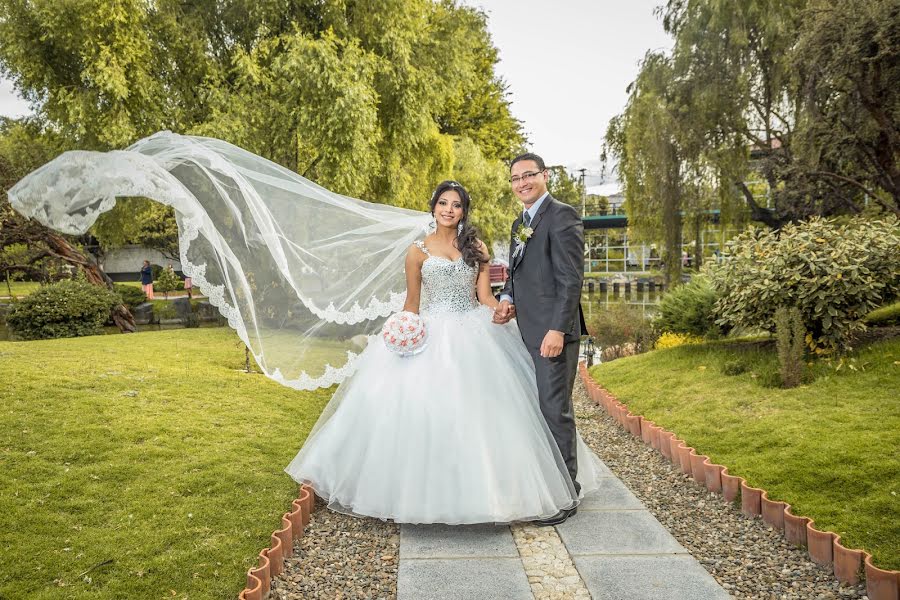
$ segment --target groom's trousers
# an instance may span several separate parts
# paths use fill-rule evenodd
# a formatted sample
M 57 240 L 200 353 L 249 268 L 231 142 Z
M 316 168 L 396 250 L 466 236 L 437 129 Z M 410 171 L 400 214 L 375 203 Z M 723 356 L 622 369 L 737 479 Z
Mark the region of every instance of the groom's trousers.
M 578 364 L 579 340 L 565 343 L 561 354 L 553 359 L 540 356 L 540 348 L 527 347 L 534 363 L 541 410 L 545 420 L 557 444 L 575 487 L 576 492 L 580 492 L 580 486 L 576 480 L 577 471 L 576 432 L 572 394 Z

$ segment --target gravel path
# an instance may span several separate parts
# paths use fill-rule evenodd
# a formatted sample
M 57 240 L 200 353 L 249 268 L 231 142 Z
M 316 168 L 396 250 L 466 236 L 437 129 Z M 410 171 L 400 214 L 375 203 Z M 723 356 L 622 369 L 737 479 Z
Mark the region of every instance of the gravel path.
M 578 377 L 574 396 L 578 429 L 585 441 L 648 509 L 733 597 L 750 599 L 815 599 L 866 598 L 865 585 L 851 586 L 839 584 L 830 570 L 819 566 L 809 560 L 806 550 L 794 547 L 761 520 L 748 518 L 717 494 L 709 492 L 673 466 L 658 452 L 626 432 L 599 407 L 589 400 L 582 382 Z
M 329 511 L 317 497 L 316 508 L 302 538 L 296 540 L 293 557 L 286 561 L 285 569 L 272 583 L 272 600 L 351 599 L 395 599 L 397 592 L 397 569 L 399 561 L 399 526 L 375 519 L 354 517 Z

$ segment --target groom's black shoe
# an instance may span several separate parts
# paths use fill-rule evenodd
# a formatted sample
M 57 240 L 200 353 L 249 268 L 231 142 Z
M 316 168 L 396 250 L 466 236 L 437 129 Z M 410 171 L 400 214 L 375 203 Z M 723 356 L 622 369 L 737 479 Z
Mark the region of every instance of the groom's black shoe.
M 533 524 L 537 526 L 552 526 L 560 524 L 566 521 L 570 517 L 577 513 L 577 506 L 566 510 L 562 510 L 556 514 L 546 519 L 533 521 Z

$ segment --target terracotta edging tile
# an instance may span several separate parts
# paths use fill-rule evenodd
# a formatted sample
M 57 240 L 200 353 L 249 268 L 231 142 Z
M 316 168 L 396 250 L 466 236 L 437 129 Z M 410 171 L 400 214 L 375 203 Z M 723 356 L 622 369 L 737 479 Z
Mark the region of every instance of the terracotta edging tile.
M 625 429 L 659 451 L 686 475 L 691 475 L 697 483 L 706 486 L 708 490 L 722 494 L 725 500 L 732 502 L 740 498 L 742 512 L 751 517 L 761 516 L 768 525 L 783 532 L 785 539 L 797 545 L 806 545 L 810 559 L 821 565 L 831 565 L 835 576 L 839 581 L 854 584 L 859 582 L 861 575 L 865 575 L 868 600 L 900 600 L 900 571 L 881 570 L 872 564 L 870 554 L 862 550 L 845 548 L 840 542 L 840 536 L 830 531 L 820 531 L 813 526 L 814 521 L 807 517 L 794 515 L 786 502 L 769 500 L 766 490 L 749 486 L 744 478 L 729 474 L 726 466 L 715 464 L 667 430 L 642 416 L 631 413 L 627 406 L 593 380 L 583 363 L 579 363 L 580 374 L 592 398 L 599 404 Z
M 763 519 L 768 525 L 775 529 L 784 530 L 784 513 L 787 503 L 780 501 L 773 501 L 768 499 L 768 493 L 763 491 L 761 498 L 761 511 Z
M 810 519 L 806 517 L 792 515 L 790 504 L 787 504 L 784 510 L 784 537 L 790 542 L 799 546 L 807 546 L 807 530 L 806 526 Z
M 835 535 L 833 542 L 833 567 L 836 578 L 841 581 L 854 585 L 859 583 L 863 567 L 864 552 L 860 550 L 846 548 L 840 543 L 841 535 Z
M 900 600 L 900 572 L 896 571 L 883 570 L 876 567 L 871 563 L 871 555 L 865 552 L 865 575 L 867 587 L 867 594 L 870 600 Z
M 291 502 L 292 511 L 282 515 L 281 529 L 275 530 L 270 537 L 270 547 L 262 549 L 258 554 L 259 558 L 258 566 L 248 570 L 246 588 L 239 593 L 239 600 L 262 600 L 266 598 L 271 588 L 271 578 L 276 576 L 283 571 L 285 559 L 293 555 L 293 541 L 303 535 L 303 530 L 308 523 L 314 504 L 314 497 L 312 488 L 305 484 L 300 487 L 298 498 Z

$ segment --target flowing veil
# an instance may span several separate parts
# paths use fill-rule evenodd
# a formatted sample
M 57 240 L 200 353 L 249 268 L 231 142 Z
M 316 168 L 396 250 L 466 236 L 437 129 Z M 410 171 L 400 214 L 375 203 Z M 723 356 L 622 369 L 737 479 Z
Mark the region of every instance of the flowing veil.
M 101 214 L 113 208 L 117 197 L 145 197 L 173 207 L 178 223 L 181 268 L 229 321 L 267 376 L 294 389 L 313 389 L 341 382 L 352 372 L 355 358 L 388 315 L 401 309 L 405 299 L 404 259 L 409 245 L 424 234 L 430 219 L 429 213 L 370 203 L 331 192 L 285 168 L 221 140 L 159 132 L 121 151 L 102 152 L 68 151 L 25 177 L 7 193 L 14 209 L 51 228 L 70 234 L 84 234 Z

